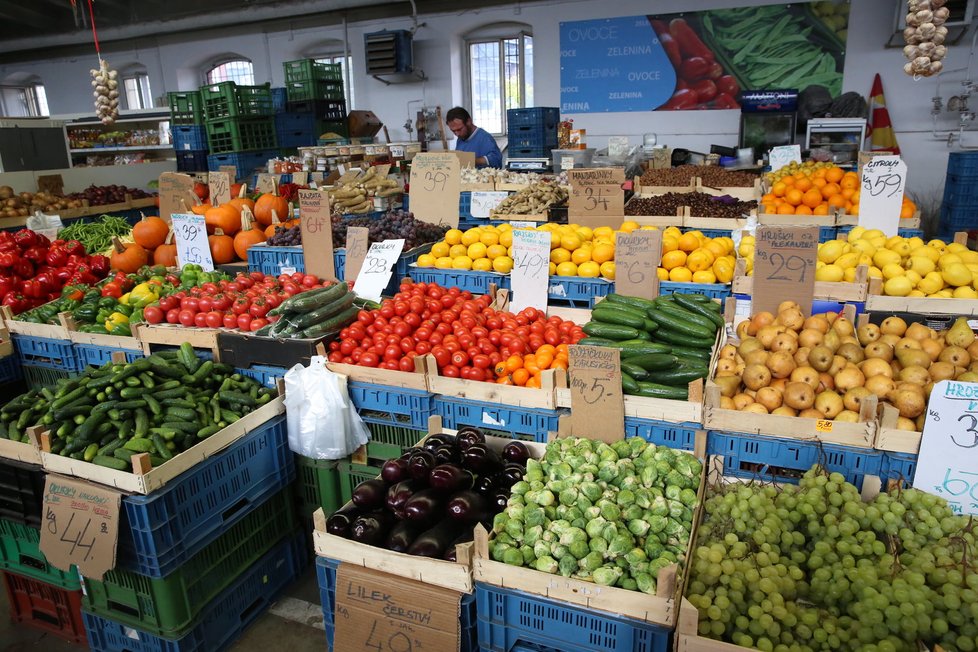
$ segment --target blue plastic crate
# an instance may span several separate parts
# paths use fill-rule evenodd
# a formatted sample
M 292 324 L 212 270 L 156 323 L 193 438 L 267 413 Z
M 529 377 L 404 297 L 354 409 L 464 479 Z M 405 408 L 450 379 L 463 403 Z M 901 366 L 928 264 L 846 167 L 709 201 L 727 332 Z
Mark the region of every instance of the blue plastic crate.
M 472 219 L 471 210 L 471 191 L 465 191 L 460 193 L 459 206 L 459 221 Z M 461 222 L 459 227 L 461 229 Z
M 467 290 L 475 294 L 488 294 L 490 284 L 495 284 L 499 288 L 510 288 L 510 276 L 491 272 L 482 272 L 463 270 L 411 267 L 408 272 L 412 280 L 419 283 L 435 283 L 445 288 L 457 287 L 462 290 Z
M 978 207 L 972 208 L 960 208 L 945 204 L 941 208 L 939 223 L 939 230 L 942 232 L 951 232 L 978 228 Z
M 277 132 L 282 131 L 298 130 L 311 132 L 315 130 L 316 121 L 313 114 L 305 113 L 284 112 L 274 116 L 275 127 Z
M 428 419 L 434 412 L 434 394 L 426 391 L 383 385 L 379 385 L 356 381 L 352 381 L 347 384 L 351 400 L 362 418 L 365 422 L 419 429 L 427 429 Z
M 705 229 L 690 227 L 683 227 L 681 232 L 686 233 L 693 231 L 696 231 L 709 238 L 732 237 L 733 229 Z
M 880 476 L 884 481 L 889 480 L 903 480 L 905 484 L 911 484 L 915 474 L 918 456 L 918 454 L 890 452 L 883 452 L 881 465 Z
M 847 481 L 860 488 L 864 475 L 878 475 L 882 464 L 882 452 L 876 450 L 792 439 L 787 439 L 747 434 L 725 433 L 710 431 L 708 435 L 708 454 L 724 456 L 724 475 L 746 478 L 774 479 L 781 482 L 797 483 L 801 476 L 815 464 L 820 462 L 829 471 L 842 473 Z
M 674 423 L 658 420 L 636 418 L 626 416 L 624 422 L 624 431 L 626 437 L 638 436 L 651 443 L 671 448 L 691 451 L 694 449 L 696 433 L 703 428 L 700 424 L 690 422 Z
M 334 263 L 334 269 L 337 280 L 344 281 L 345 280 L 345 261 L 346 253 L 345 249 L 334 249 L 333 255 Z
M 176 166 L 178 172 L 204 172 L 208 171 L 208 149 L 196 151 L 175 151 L 176 157 Z
M 464 399 L 457 399 L 438 396 L 435 400 L 435 412 L 442 417 L 444 428 L 456 429 L 467 425 L 506 434 L 514 438 L 531 440 L 540 443 L 546 443 L 548 433 L 557 431 L 559 414 L 557 410 L 518 407 Z
M 287 90 L 283 87 L 278 88 L 271 88 L 272 102 L 274 113 L 278 114 L 286 111 L 287 97 Z
M 837 239 L 838 231 L 837 227 L 831 226 L 821 226 L 819 229 L 819 242 L 826 242 Z
M 518 158 L 545 158 L 550 159 L 551 153 L 555 146 L 516 147 L 511 145 L 507 147 L 507 158 L 511 159 Z
M 23 376 L 23 371 L 22 366 L 17 356 L 13 355 L 8 356 L 0 359 L 0 383 L 5 383 L 21 379 Z
M 278 156 L 278 150 L 272 149 L 270 150 L 258 150 L 239 152 L 228 152 L 216 154 L 212 154 L 207 157 L 207 163 L 209 171 L 218 171 L 221 166 L 228 166 L 232 165 L 236 167 L 236 179 L 248 179 L 255 170 L 260 168 L 264 171 L 267 167 L 268 160 Z
M 958 209 L 968 209 L 973 210 L 978 209 L 978 188 L 974 185 L 947 185 L 946 183 L 943 196 L 943 204 Z
M 469 229 L 487 225 L 488 221 L 486 219 L 474 218 L 468 219 L 460 219 L 457 228 L 460 230 L 464 231 Z
M 722 301 L 731 295 L 732 289 L 731 285 L 719 283 L 715 284 L 686 283 L 666 281 L 661 281 L 659 288 L 660 295 L 669 294 L 701 294 Z
M 898 236 L 906 238 L 919 237 L 923 237 L 923 229 L 902 228 L 898 228 Z M 839 236 L 847 236 L 856 227 L 849 225 L 847 226 L 843 226 L 837 227 Z
M 263 385 L 272 388 L 276 387 L 276 380 L 282 378 L 288 370 L 284 367 L 266 366 L 257 365 L 247 369 L 241 368 L 236 368 L 235 372 L 254 379 Z
M 945 181 L 945 193 L 949 187 L 971 187 L 978 184 L 978 168 L 972 173 L 961 173 L 953 171 L 949 168 L 946 174 Z
M 596 298 L 606 296 L 614 291 L 614 283 L 601 278 L 597 278 L 566 276 L 551 276 L 549 279 L 548 296 L 551 303 L 565 303 L 573 307 L 589 308 L 593 307 Z
M 475 586 L 478 620 L 479 648 L 485 652 L 512 652 L 521 645 L 532 644 L 555 648 L 564 652 L 667 652 L 670 648 L 671 628 L 582 607 L 516 590 L 506 589 L 477 582 Z
M 208 149 L 206 129 L 204 125 L 176 125 L 171 127 L 171 132 L 173 140 L 174 150 L 181 152 L 186 151 L 199 151 Z
M 297 271 L 304 271 L 304 260 L 301 246 L 282 247 L 278 246 L 254 245 L 248 249 L 247 254 L 249 271 L 259 271 L 267 275 L 277 276 L 282 273 L 282 268 L 293 268 Z
M 316 569 L 321 601 L 327 644 L 331 650 L 333 644 L 335 628 L 334 622 L 336 575 L 340 562 L 332 559 L 316 556 Z M 460 652 L 478 652 L 478 646 L 476 623 L 476 598 L 475 593 L 462 594 L 460 602 L 460 615 L 459 619 L 460 629 Z M 411 580 L 390 576 L 392 583 L 401 582 L 414 583 Z
M 516 127 L 540 127 L 548 129 L 556 129 L 560 120 L 560 110 L 556 107 L 534 107 L 528 108 L 511 109 L 507 110 L 507 128 L 512 131 Z
M 87 612 L 82 612 L 90 648 L 96 652 L 217 652 L 227 649 L 278 597 L 300 574 L 306 562 L 305 536 L 293 535 L 276 546 L 242 574 L 207 606 L 189 632 L 177 640 L 166 639 Z
M 841 312 L 846 305 L 852 305 L 855 309 L 855 314 L 858 315 L 866 312 L 866 302 L 851 302 L 845 303 L 821 300 L 815 299 L 812 304 L 812 315 L 830 312 Z M 734 296 L 738 303 L 745 302 L 750 303 L 751 299 L 750 295 L 735 294 Z
M 115 352 L 120 352 L 125 354 L 127 362 L 132 362 L 145 356 L 142 350 L 123 349 L 119 349 L 111 347 L 88 344 L 83 344 L 75 343 L 75 350 L 78 358 L 80 366 L 83 369 L 87 366 L 99 367 L 112 360 L 112 354 Z
M 978 152 L 953 152 L 949 154 L 947 169 L 948 173 L 953 173 L 965 175 L 978 175 Z
M 36 366 L 65 371 L 79 371 L 82 367 L 75 352 L 75 348 L 70 340 L 65 340 L 37 337 L 14 333 L 11 337 L 19 360 L 22 365 Z
M 510 149 L 517 148 L 553 148 L 557 147 L 558 139 L 556 128 L 550 129 L 545 129 L 540 127 L 522 126 L 520 127 L 510 127 L 508 135 L 508 146 Z
M 195 466 L 164 487 L 145 496 L 137 495 L 123 497 L 123 503 L 128 527 L 119 528 L 119 567 L 152 577 L 163 577 L 212 542 L 271 496 L 277 493 L 295 478 L 294 458 L 288 444 L 287 421 L 280 415 L 258 427 L 220 453 Z

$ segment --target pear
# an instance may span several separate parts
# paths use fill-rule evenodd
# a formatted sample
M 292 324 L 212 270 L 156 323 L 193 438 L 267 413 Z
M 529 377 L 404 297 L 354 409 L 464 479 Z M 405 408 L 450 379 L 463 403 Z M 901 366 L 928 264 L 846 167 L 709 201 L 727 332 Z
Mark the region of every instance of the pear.
M 968 320 L 964 317 L 959 317 L 945 335 L 945 340 L 949 345 L 967 349 L 977 338 L 968 323 Z

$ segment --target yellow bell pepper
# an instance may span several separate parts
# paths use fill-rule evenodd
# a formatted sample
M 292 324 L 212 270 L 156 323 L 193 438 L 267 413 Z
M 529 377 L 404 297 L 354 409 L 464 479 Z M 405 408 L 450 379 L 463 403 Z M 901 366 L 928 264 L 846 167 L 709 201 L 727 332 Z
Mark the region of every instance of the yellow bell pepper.
M 144 308 L 149 305 L 155 302 L 159 299 L 159 295 L 156 289 L 146 282 L 136 285 L 129 294 L 129 304 L 136 309 Z
M 113 312 L 105 322 L 104 326 L 109 333 L 113 335 L 131 335 L 131 331 L 129 323 L 130 321 L 128 316 L 120 312 Z
M 120 304 L 129 305 L 130 301 L 130 294 L 132 293 L 127 293 L 123 294 L 118 300 Z

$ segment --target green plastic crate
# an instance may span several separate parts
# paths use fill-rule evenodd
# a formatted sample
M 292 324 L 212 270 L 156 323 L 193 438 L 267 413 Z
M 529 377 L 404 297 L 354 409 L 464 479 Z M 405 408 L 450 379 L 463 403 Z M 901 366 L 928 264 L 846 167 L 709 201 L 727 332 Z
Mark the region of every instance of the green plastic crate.
M 107 572 L 102 580 L 84 579 L 83 606 L 89 612 L 155 635 L 176 639 L 185 634 L 194 624 L 195 618 L 219 593 L 283 538 L 295 536 L 296 522 L 290 488 L 286 488 L 261 505 L 172 573 L 162 578 L 154 578 L 118 569 Z
M 246 119 L 209 120 L 206 125 L 210 153 L 215 154 L 229 152 L 276 149 L 277 145 L 275 126 L 273 118 L 254 118 Z
M 367 445 L 367 454 L 370 459 L 390 459 L 398 457 L 406 450 L 414 446 L 426 435 L 425 431 L 391 425 L 370 423 L 368 427 L 371 433 L 371 438 Z
M 316 509 L 322 508 L 327 517 L 342 506 L 340 495 L 340 479 L 338 467 L 339 460 L 319 460 L 296 454 L 295 459 L 297 471 L 296 487 L 298 502 L 300 506 L 300 517 L 310 517 Z
M 316 62 L 313 58 L 293 61 L 284 62 L 283 66 L 286 82 L 321 81 L 342 81 L 342 65 Z
M 182 125 L 199 125 L 204 123 L 205 117 L 200 91 L 185 91 L 183 92 L 171 92 L 167 94 L 171 115 L 171 126 Z
M 74 565 L 67 571 L 63 571 L 49 564 L 40 549 L 40 530 L 8 520 L 0 519 L 0 568 L 5 570 L 72 591 L 78 590 L 80 586 L 79 575 Z
M 243 86 L 229 81 L 200 87 L 204 113 L 207 121 L 249 117 L 270 116 L 274 114 L 273 102 L 270 84 L 258 86 Z
M 41 367 L 30 365 L 23 365 L 24 376 L 27 387 L 32 390 L 47 387 L 52 387 L 60 380 L 66 379 L 78 373 Z
M 286 83 L 288 102 L 294 102 L 312 100 L 345 100 L 343 85 L 341 81 L 301 80 L 303 81 L 290 81 Z
M 343 505 L 351 500 L 354 488 L 363 481 L 376 478 L 380 475 L 381 470 L 379 464 L 375 466 L 357 464 L 350 462 L 340 462 L 339 467 L 340 492 Z

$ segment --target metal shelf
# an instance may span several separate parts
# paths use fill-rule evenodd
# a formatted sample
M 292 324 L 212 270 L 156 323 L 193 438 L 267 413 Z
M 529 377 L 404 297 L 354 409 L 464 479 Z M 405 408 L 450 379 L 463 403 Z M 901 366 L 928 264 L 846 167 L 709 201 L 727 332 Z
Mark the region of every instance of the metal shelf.
M 75 154 L 124 152 L 167 150 L 174 149 L 171 143 L 166 145 L 132 146 L 104 147 L 83 148 L 69 149 L 70 153 Z

